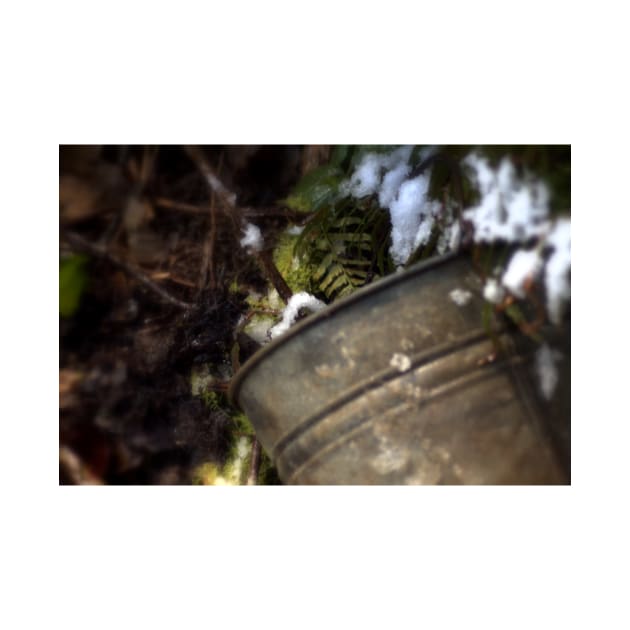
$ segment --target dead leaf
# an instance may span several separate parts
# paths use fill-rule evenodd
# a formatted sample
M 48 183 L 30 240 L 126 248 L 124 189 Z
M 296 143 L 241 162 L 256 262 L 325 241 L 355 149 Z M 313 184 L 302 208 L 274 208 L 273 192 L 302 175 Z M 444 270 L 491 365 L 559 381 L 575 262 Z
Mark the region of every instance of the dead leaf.
M 67 224 L 71 224 L 79 222 L 92 217 L 98 212 L 97 200 L 99 196 L 99 191 L 87 182 L 77 177 L 70 175 L 60 176 L 59 185 L 60 219 Z
M 83 378 L 83 373 L 70 369 L 60 369 L 59 376 L 59 396 L 60 394 L 59 405 L 60 409 L 65 409 L 74 406 L 77 402 L 76 387 Z

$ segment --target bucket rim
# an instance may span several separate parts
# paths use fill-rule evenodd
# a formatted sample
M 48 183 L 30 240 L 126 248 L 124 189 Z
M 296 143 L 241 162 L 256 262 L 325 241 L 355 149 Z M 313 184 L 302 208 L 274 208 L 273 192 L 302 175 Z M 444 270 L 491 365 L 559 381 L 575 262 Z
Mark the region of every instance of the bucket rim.
M 297 323 L 281 336 L 265 345 L 246 361 L 233 376 L 228 391 L 228 399 L 231 404 L 242 410 L 238 402 L 238 395 L 243 382 L 250 372 L 294 337 L 309 328 L 364 299 L 365 297 L 405 281 L 410 278 L 436 267 L 446 264 L 456 259 L 465 257 L 462 252 L 452 252 L 444 255 L 433 257 L 415 264 L 408 268 L 380 279 L 327 306 L 322 310 L 310 315 L 303 320 Z

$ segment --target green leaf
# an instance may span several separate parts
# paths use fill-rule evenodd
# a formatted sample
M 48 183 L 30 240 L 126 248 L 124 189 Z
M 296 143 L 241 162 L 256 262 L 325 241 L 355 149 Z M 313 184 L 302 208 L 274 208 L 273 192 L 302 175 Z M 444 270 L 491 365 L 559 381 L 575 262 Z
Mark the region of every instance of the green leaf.
M 344 272 L 343 268 L 339 265 L 335 265 L 329 269 L 323 280 L 321 281 L 320 286 L 321 290 L 327 293 L 332 291 L 331 287 L 332 283 L 336 281 L 340 276 L 344 282 L 348 282 L 346 281 Z
M 333 202 L 337 195 L 338 187 L 343 177 L 343 172 L 337 166 L 328 164 L 315 169 L 306 174 L 295 187 L 290 195 L 284 202 L 289 207 L 294 210 L 301 212 L 313 212 L 318 210 L 324 206 Z
M 339 290 L 342 291 L 348 287 L 353 288 L 353 284 L 350 279 L 345 273 L 339 276 L 325 292 L 329 297 Z
M 332 253 L 328 253 L 324 258 L 313 275 L 314 279 L 318 281 L 324 277 L 328 273 L 329 269 L 333 262 L 333 257 Z
M 354 149 L 354 145 L 335 145 L 331 155 L 330 162 L 333 165 L 343 169 L 344 165 L 350 157 Z
M 76 255 L 60 261 L 59 274 L 59 312 L 62 317 L 71 317 L 76 311 L 79 305 L 82 294 L 87 284 L 88 279 L 87 272 L 87 260 L 86 256 Z
M 337 258 L 338 262 L 345 266 L 371 267 L 371 262 L 368 260 L 359 259 L 355 259 L 339 256 Z

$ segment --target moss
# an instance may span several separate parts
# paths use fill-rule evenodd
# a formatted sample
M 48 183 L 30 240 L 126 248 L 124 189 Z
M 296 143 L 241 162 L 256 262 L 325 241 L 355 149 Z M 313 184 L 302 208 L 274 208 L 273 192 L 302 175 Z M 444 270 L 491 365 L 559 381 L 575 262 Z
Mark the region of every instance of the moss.
M 289 197 L 282 202 L 295 211 L 307 213 L 313 212 L 332 201 L 336 196 L 339 185 L 344 175 L 343 171 L 336 164 L 329 164 L 318 167 L 307 173 L 293 189 Z
M 242 331 L 259 344 L 264 344 L 269 340 L 268 335 L 268 330 L 277 322 L 275 317 L 263 315 L 254 315 Z
M 82 295 L 88 283 L 87 266 L 87 257 L 80 255 L 75 255 L 59 261 L 59 312 L 61 316 L 66 318 L 74 315 L 80 304 Z
M 313 276 L 316 270 L 316 265 L 312 264 L 307 258 L 298 258 L 295 254 L 295 245 L 298 239 L 298 235 L 292 235 L 285 232 L 281 237 L 273 252 L 273 260 L 280 273 L 283 277 L 293 292 L 298 292 L 303 291 L 312 292 Z
M 261 455 L 261 459 L 257 482 L 260 485 L 282 485 L 282 484 L 277 471 L 271 459 L 263 449 Z
M 214 462 L 205 462 L 198 466 L 193 470 L 192 477 L 192 485 L 214 485 L 216 480 L 221 476 L 219 467 Z
M 225 397 L 218 392 L 210 391 L 205 391 L 200 396 L 206 406 L 209 410 L 215 411 L 225 407 Z
M 223 462 L 219 463 L 210 461 L 202 463 L 193 470 L 192 479 L 193 485 L 246 485 L 250 470 L 255 430 L 247 416 L 242 413 L 233 413 L 231 417 L 233 424 L 230 434 L 230 445 L 228 453 Z M 277 471 L 271 459 L 264 451 L 262 451 L 257 481 L 257 485 L 276 485 L 281 484 Z M 214 393 L 216 403 L 225 409 L 226 403 L 221 401 L 222 395 Z
M 248 417 L 243 413 L 237 413 L 231 417 L 234 424 L 235 432 L 239 435 L 255 436 L 255 430 Z

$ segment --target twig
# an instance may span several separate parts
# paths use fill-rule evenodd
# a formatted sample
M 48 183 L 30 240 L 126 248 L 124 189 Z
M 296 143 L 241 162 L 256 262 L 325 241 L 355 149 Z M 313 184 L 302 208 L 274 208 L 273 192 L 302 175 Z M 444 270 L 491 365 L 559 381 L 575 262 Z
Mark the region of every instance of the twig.
M 242 216 L 249 219 L 272 217 L 284 218 L 299 224 L 305 223 L 311 217 L 313 213 L 307 213 L 294 210 L 280 206 L 273 207 L 249 207 L 241 208 Z M 173 210 L 189 214 L 211 214 L 212 210 L 211 205 L 197 204 L 186 203 L 162 197 L 152 198 L 153 205 L 169 210 Z
M 205 158 L 199 147 L 193 146 L 186 146 L 185 150 L 205 179 L 212 192 L 216 194 L 224 207 L 232 209 L 237 216 L 238 220 L 242 218 L 241 208 L 236 205 L 236 194 L 230 191 L 225 187 Z
M 209 277 L 209 288 L 213 291 L 216 287 L 216 279 L 214 265 L 214 257 L 217 229 L 216 213 L 214 205 L 214 197 L 211 204 L 210 227 L 208 237 L 204 246 L 204 257 L 207 248 L 207 267 L 206 267 Z
M 210 206 L 191 204 L 160 197 L 152 200 L 156 206 L 164 208 L 183 212 L 193 214 L 206 214 L 210 213 Z
M 215 246 L 217 234 L 217 224 L 215 198 L 214 192 L 210 194 L 210 227 L 206 238 L 204 242 L 203 251 L 202 263 L 199 284 L 199 289 L 200 293 L 207 285 L 210 290 L 214 290 L 217 284 L 216 280 L 214 264 Z M 219 165 L 221 169 L 222 160 Z
M 252 448 L 252 455 L 249 472 L 247 480 L 247 485 L 257 485 L 257 481 L 260 468 L 261 458 L 261 453 L 262 449 L 260 443 L 256 437 L 254 437 Z
M 77 454 L 67 446 L 63 445 L 59 447 L 59 456 L 60 472 L 62 471 L 72 484 L 79 485 L 102 485 L 103 481 L 90 471 L 86 465 Z
M 229 214 L 234 222 L 237 230 L 245 225 L 244 210 L 236 204 L 236 194 L 228 190 L 218 177 L 203 155 L 199 147 L 189 146 L 184 149 L 195 163 L 198 169 L 204 176 L 211 190 L 221 202 L 224 208 L 231 210 Z M 293 293 L 278 270 L 269 251 L 263 251 L 254 254 L 268 280 L 277 291 L 283 301 L 287 304 Z
M 74 248 L 97 257 L 106 259 L 113 264 L 119 267 L 165 301 L 185 310 L 189 310 L 194 308 L 194 304 L 188 303 L 180 300 L 176 298 L 154 282 L 144 273 L 136 267 L 118 258 L 112 254 L 104 247 L 90 242 L 74 232 L 65 231 L 61 234 L 69 244 Z
M 269 251 L 262 251 L 256 254 L 256 257 L 264 272 L 264 273 L 268 280 L 277 291 L 282 300 L 287 304 L 293 294 L 292 291 L 278 270 Z

